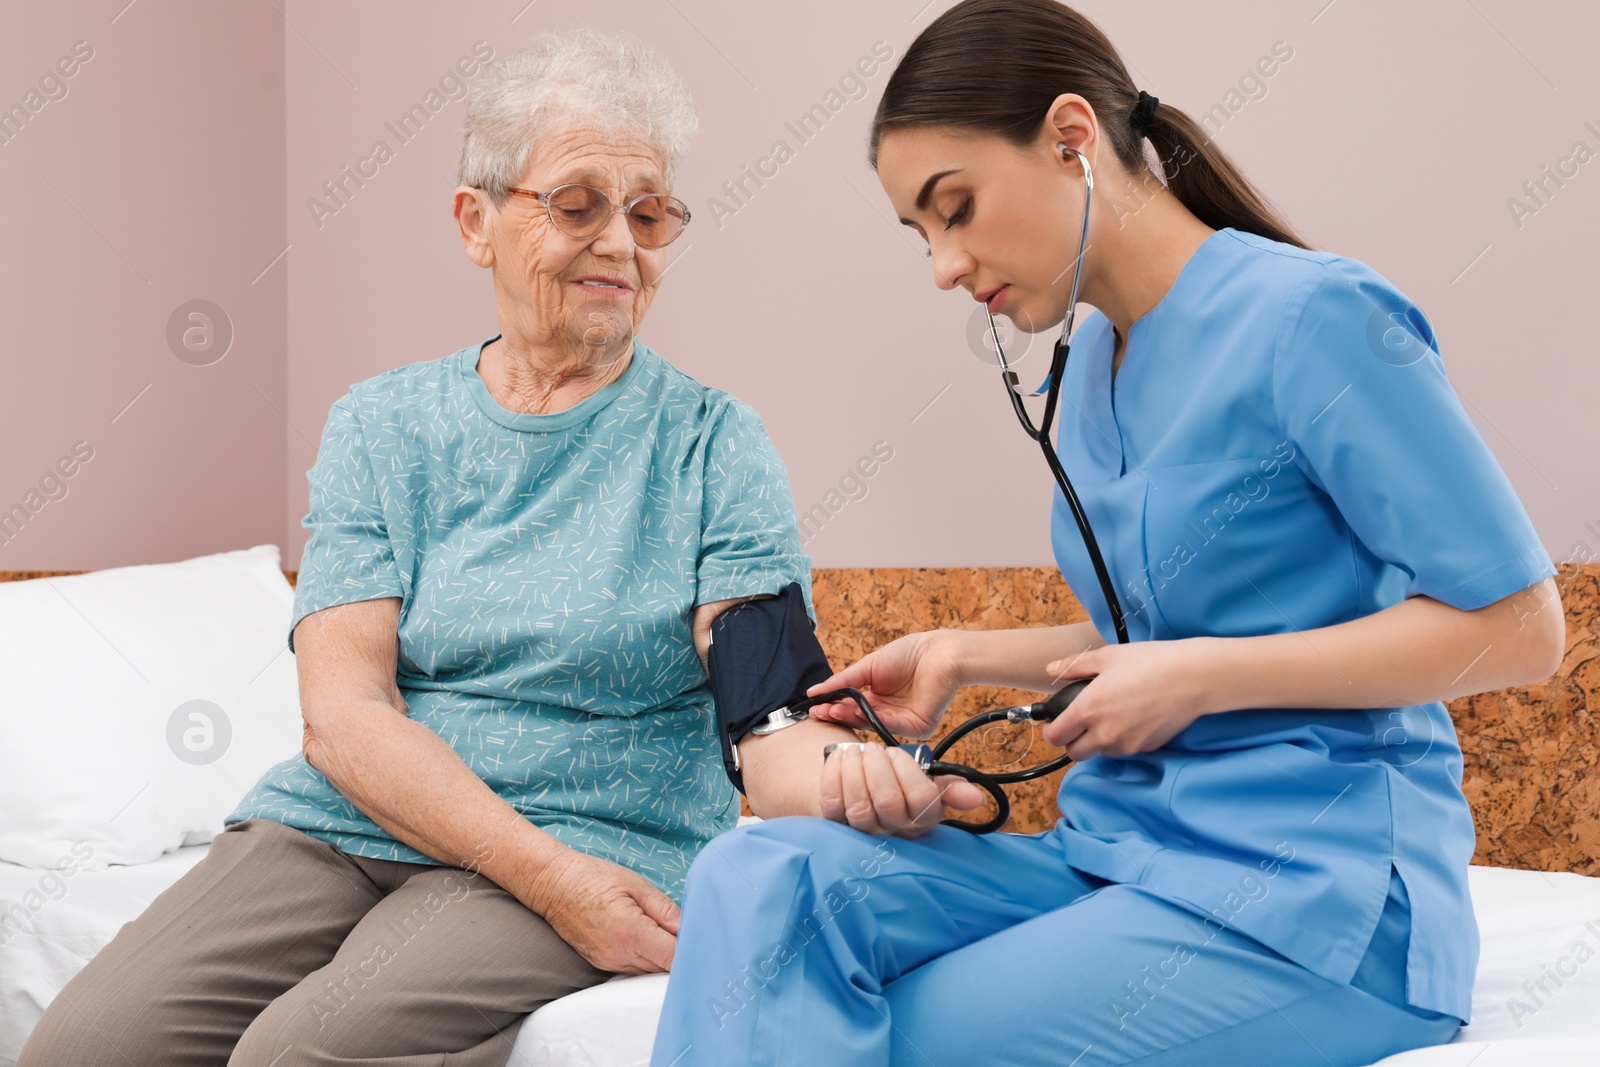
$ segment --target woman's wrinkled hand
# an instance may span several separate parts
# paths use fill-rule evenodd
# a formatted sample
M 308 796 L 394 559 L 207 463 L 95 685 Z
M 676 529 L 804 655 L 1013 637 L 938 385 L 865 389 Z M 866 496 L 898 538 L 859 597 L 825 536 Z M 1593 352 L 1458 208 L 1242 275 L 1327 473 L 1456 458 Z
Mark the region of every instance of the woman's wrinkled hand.
M 982 807 L 988 797 L 974 784 L 953 776 L 929 777 L 909 754 L 903 750 L 870 743 L 862 747 L 850 746 L 834 750 L 825 760 L 821 783 L 821 812 L 824 818 L 847 824 L 866 833 L 913 838 L 926 834 L 939 824 L 947 805 L 964 811 Z
M 1093 679 L 1056 719 L 1042 727 L 1043 739 L 1080 761 L 1102 754 L 1113 757 L 1129 756 L 1161 747 L 1203 715 L 1219 709 L 1208 706 L 1206 677 L 1214 659 L 1206 653 L 1205 638 L 1109 644 L 1048 664 L 1046 670 L 1062 684 L 1081 678 Z
M 931 736 L 961 685 L 952 642 L 945 631 L 932 631 L 905 635 L 875 651 L 806 691 L 809 697 L 840 688 L 862 689 L 886 727 L 899 736 L 922 739 Z M 855 728 L 869 728 L 857 705 L 849 700 L 814 706 L 810 711 L 811 717 Z
M 517 894 L 524 904 L 544 918 L 559 935 L 592 965 L 606 971 L 632 975 L 669 971 L 673 959 L 680 914 L 678 904 L 640 874 L 623 866 L 569 849 L 541 867 L 530 892 Z

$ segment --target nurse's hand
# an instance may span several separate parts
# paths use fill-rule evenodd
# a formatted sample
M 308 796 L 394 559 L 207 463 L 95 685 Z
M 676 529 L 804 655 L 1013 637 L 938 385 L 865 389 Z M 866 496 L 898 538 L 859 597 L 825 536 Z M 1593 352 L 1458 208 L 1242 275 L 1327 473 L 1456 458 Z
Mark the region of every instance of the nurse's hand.
M 902 737 L 921 739 L 931 736 L 961 685 L 957 671 L 952 642 L 947 641 L 940 630 L 906 635 L 880 648 L 806 691 L 809 696 L 844 687 L 862 689 L 887 729 Z M 862 729 L 870 728 L 854 701 L 846 700 L 812 707 L 810 717 Z
M 824 818 L 847 824 L 866 833 L 914 838 L 924 835 L 940 824 L 946 805 L 962 810 L 972 810 L 983 806 L 988 798 L 979 788 L 966 780 L 952 776 L 930 777 L 919 768 L 913 758 L 903 750 L 872 743 L 833 750 L 825 759 L 821 783 L 821 812 Z
M 1093 679 L 1056 719 L 1044 726 L 1041 733 L 1048 743 L 1061 747 L 1076 761 L 1102 754 L 1118 758 L 1152 750 L 1164 745 L 1202 715 L 1217 709 L 1207 706 L 1205 678 L 1215 659 L 1204 652 L 1205 638 L 1109 644 L 1048 664 L 1046 669 L 1063 684 L 1083 677 Z

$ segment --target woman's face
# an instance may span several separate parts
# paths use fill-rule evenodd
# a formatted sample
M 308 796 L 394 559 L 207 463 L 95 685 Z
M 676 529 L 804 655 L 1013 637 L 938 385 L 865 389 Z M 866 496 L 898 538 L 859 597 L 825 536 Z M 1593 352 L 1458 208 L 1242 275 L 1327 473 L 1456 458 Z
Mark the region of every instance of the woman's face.
M 502 316 L 510 314 L 523 338 L 569 352 L 619 357 L 639 328 L 659 286 L 667 257 L 667 248 L 639 248 L 622 212 L 615 213 L 601 232 L 592 238 L 573 238 L 555 228 L 541 202 L 530 198 L 511 196 L 493 217 L 488 231 Z M 576 129 L 556 137 L 536 152 L 517 188 L 544 191 L 575 181 L 601 189 L 619 208 L 643 193 L 667 193 L 659 155 L 640 143 L 607 143 L 591 131 Z M 596 278 L 616 283 L 617 289 L 595 286 Z
M 1022 332 L 1037 332 L 1065 321 L 1082 223 L 1082 170 L 1075 155 L 1064 161 L 1054 145 L 1060 136 L 1042 137 L 1035 144 L 1020 149 L 995 136 L 944 127 L 921 127 L 885 133 L 879 144 L 878 176 L 902 223 L 914 228 L 925 239 L 939 288 L 965 288 L 976 298 L 989 296 L 992 313 L 1008 317 Z M 1081 144 L 1076 147 L 1093 159 L 1093 151 Z

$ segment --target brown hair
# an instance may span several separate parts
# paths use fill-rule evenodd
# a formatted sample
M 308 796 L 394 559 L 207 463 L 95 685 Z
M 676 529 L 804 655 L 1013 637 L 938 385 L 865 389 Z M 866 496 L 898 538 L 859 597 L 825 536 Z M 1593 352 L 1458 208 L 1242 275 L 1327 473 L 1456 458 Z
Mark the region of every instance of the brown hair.
M 870 130 L 868 162 L 875 170 L 882 135 L 897 129 L 948 126 L 999 136 L 1019 148 L 1033 143 L 1052 102 L 1062 93 L 1073 92 L 1087 100 L 1102 121 L 1102 130 L 1120 163 L 1132 174 L 1146 168 L 1142 137 L 1129 122 L 1139 94 L 1112 43 L 1092 21 L 1056 0 L 964 0 L 937 17 L 913 42 L 887 82 Z M 1144 129 L 1166 171 L 1167 187 L 1196 218 L 1215 229 L 1229 227 L 1304 248 L 1309 247 L 1189 116 L 1171 105 L 1159 102 Z

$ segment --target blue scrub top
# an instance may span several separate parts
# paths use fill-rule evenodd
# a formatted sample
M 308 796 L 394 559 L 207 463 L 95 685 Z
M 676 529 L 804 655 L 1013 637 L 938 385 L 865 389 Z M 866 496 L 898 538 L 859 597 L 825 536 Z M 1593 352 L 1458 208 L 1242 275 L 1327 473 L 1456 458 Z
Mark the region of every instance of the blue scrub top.
M 1065 371 L 1058 429 L 1060 455 L 1097 537 L 1125 613 L 1131 640 L 1293 633 L 1359 618 L 1419 593 L 1467 611 L 1484 606 L 1556 573 L 1520 501 L 1448 383 L 1430 324 L 1417 307 L 1382 276 L 1358 261 L 1223 228 L 1202 242 L 1162 300 L 1130 328 L 1123 362 L 1112 380 L 1114 331 L 1099 311 L 1082 318 Z M 1407 1003 L 1468 1020 L 1479 941 L 1466 879 L 1476 835 L 1461 785 L 1462 755 L 1443 703 L 1372 709 L 1247 709 L 1203 716 L 1161 749 L 1126 758 L 1099 756 L 1074 765 L 1058 792 L 1070 864 L 1106 879 L 1137 884 L 1250 936 L 1332 982 L 1349 982 L 1372 936 L 1395 869 L 1410 896 Z M 1075 523 L 1058 489 L 1051 521 L 1060 570 L 1107 641 L 1116 641 L 1110 617 Z

